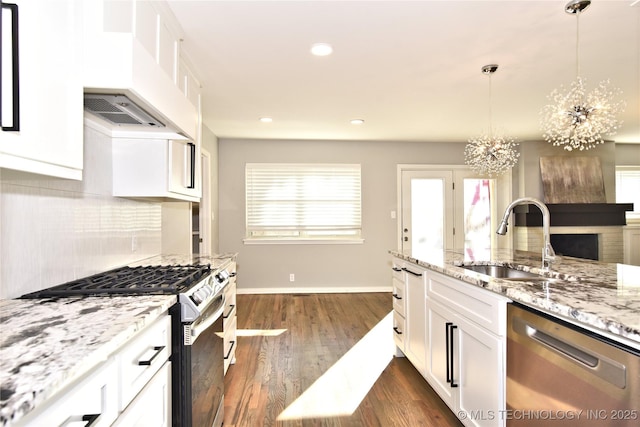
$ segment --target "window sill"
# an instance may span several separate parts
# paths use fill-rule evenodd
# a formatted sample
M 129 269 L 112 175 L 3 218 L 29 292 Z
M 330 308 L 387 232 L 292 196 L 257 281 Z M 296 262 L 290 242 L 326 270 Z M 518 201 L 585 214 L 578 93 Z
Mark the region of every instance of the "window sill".
M 242 242 L 246 245 L 277 245 L 281 244 L 292 245 L 334 245 L 357 244 L 364 244 L 364 239 L 313 239 L 292 239 L 288 238 L 270 239 L 265 238 L 259 239 L 251 239 L 245 238 Z

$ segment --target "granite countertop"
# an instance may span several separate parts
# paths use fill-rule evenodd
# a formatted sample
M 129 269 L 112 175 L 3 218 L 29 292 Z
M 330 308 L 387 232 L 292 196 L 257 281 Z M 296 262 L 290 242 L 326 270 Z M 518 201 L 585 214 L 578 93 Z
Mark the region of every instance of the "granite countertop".
M 155 320 L 177 302 L 176 295 L 151 295 L 147 296 L 104 296 L 61 298 L 0 300 L 0 426 L 9 426 L 60 390 L 82 376 L 101 363 L 143 328 Z M 213 270 L 225 267 L 236 258 L 236 254 L 221 254 L 212 256 L 160 255 L 129 264 L 129 266 L 152 265 L 197 265 L 210 264 Z
M 154 296 L 84 297 L 49 299 L 26 299 L 0 300 L 0 412 L 0 426 L 10 425 L 60 390 L 98 365 L 147 325 L 151 323 L 176 303 L 178 297 L 171 295 Z
M 582 326 L 637 349 L 640 349 L 640 267 L 630 265 L 607 263 L 568 257 L 558 256 L 547 276 L 559 279 L 547 284 L 531 282 L 518 282 L 492 278 L 483 274 L 462 268 L 462 264 L 487 264 L 504 265 L 541 274 L 541 255 L 529 252 L 499 250 L 482 257 L 465 256 L 463 251 L 450 251 L 434 256 L 424 256 L 417 259 L 394 251 L 388 251 L 392 255 L 505 296 L 512 300 Z
M 223 253 L 209 256 L 203 256 L 195 255 L 193 256 L 177 254 L 159 255 L 137 261 L 127 265 L 133 267 L 137 266 L 156 265 L 201 265 L 210 264 L 212 270 L 216 270 L 227 266 L 227 264 L 237 259 L 237 253 Z

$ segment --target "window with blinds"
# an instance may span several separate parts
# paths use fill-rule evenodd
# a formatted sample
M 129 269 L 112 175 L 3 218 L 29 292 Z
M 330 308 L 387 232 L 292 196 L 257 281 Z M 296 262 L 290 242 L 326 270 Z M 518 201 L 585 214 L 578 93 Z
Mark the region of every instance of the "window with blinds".
M 285 240 L 340 240 L 361 239 L 361 168 L 359 164 L 275 164 L 251 163 L 246 165 L 246 227 L 247 239 L 252 240 L 280 239 Z
M 626 213 L 627 222 L 640 222 L 640 191 L 638 190 L 640 187 L 640 167 L 630 166 L 616 166 L 616 203 L 634 203 L 634 211 Z

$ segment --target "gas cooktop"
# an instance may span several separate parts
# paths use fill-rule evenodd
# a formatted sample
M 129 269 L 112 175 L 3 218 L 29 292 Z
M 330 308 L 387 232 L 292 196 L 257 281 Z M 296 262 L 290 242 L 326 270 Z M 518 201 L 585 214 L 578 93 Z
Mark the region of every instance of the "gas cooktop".
M 20 298 L 42 298 L 99 295 L 176 295 L 186 292 L 190 287 L 211 274 L 210 265 L 163 265 L 156 266 L 121 267 L 24 295 Z

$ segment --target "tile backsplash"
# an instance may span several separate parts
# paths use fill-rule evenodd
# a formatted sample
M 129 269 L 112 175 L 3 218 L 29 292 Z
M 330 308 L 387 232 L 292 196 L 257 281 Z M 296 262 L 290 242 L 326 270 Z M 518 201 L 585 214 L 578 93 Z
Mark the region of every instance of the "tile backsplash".
M 2 169 L 0 175 L 0 299 L 14 298 L 27 293 L 106 270 L 161 253 L 161 227 L 162 205 L 158 203 L 111 197 L 111 138 L 85 126 L 84 135 L 84 169 L 82 181 L 63 180 Z

